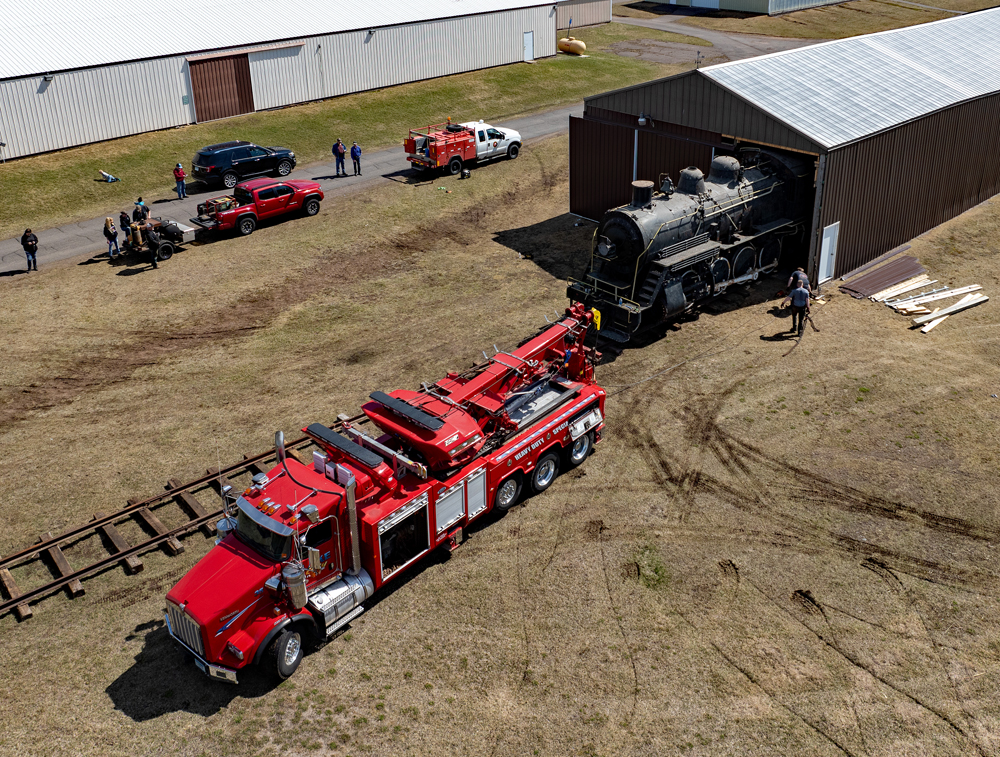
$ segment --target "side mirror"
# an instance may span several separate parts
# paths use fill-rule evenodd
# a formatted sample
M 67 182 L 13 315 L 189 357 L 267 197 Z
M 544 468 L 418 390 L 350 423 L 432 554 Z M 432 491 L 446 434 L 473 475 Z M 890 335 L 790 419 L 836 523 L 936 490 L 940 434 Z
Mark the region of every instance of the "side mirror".
M 319 550 L 310 546 L 307 550 L 309 570 L 315 573 L 321 572 L 321 563 Z

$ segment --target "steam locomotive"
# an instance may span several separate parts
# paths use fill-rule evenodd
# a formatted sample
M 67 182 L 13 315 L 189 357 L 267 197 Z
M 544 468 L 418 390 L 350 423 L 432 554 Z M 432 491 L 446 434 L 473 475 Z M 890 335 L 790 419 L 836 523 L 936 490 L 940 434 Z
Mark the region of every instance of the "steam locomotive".
M 600 336 L 623 344 L 637 333 L 661 324 L 694 307 L 700 301 L 722 294 L 730 286 L 754 280 L 778 267 L 783 248 L 804 239 L 812 202 L 813 162 L 804 157 L 755 148 L 740 151 L 739 158 L 723 155 L 714 158 L 707 179 L 697 167 L 682 169 L 676 186 L 663 175 L 658 193 L 652 181 L 634 181 L 631 203 L 606 212 L 594 235 L 590 264 L 582 281 L 570 279 L 567 291 L 569 299 L 600 311 Z

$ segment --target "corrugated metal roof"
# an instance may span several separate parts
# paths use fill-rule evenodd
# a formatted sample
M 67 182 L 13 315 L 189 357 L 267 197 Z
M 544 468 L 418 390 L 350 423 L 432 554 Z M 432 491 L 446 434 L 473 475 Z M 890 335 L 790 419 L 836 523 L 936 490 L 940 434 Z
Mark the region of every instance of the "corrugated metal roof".
M 553 4 L 552 0 L 372 0 L 361 2 L 342 0 L 299 0 L 292 5 L 268 0 L 181 0 L 50 0 L 43 7 L 24 2 L 7 6 L 0 24 L 0 80 L 56 71 L 99 66 L 134 60 L 180 55 L 193 52 L 260 44 L 275 41 L 491 12 Z
M 701 68 L 703 75 L 828 149 L 851 142 L 969 99 L 1000 91 L 1000 7 L 916 26 L 819 44 L 751 59 Z

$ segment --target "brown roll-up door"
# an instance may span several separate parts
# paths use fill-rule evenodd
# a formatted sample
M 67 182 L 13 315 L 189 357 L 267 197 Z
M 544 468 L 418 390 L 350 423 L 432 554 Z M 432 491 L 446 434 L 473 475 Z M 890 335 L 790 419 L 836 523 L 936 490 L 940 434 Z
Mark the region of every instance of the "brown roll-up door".
M 247 53 L 196 61 L 189 61 L 190 71 L 197 121 L 202 122 L 253 112 L 253 96 L 248 57 Z

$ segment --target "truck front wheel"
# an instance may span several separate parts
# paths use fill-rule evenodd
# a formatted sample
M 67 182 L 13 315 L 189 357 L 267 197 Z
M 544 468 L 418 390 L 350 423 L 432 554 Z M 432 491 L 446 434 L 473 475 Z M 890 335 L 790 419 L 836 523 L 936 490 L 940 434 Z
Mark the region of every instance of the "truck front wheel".
M 303 657 L 302 639 L 300 633 L 290 630 L 282 631 L 267 650 L 266 659 L 271 672 L 282 680 L 289 678 L 297 669 Z
M 318 199 L 314 198 L 310 198 L 305 203 L 303 207 L 305 215 L 309 216 L 313 216 L 317 215 L 320 209 L 320 203 Z
M 512 160 L 517 158 L 519 154 L 520 149 L 520 145 L 517 143 L 512 143 L 508 148 L 507 156 Z
M 463 164 L 461 159 L 457 157 L 453 157 L 448 165 L 448 170 L 451 175 L 457 175 L 461 172 Z

